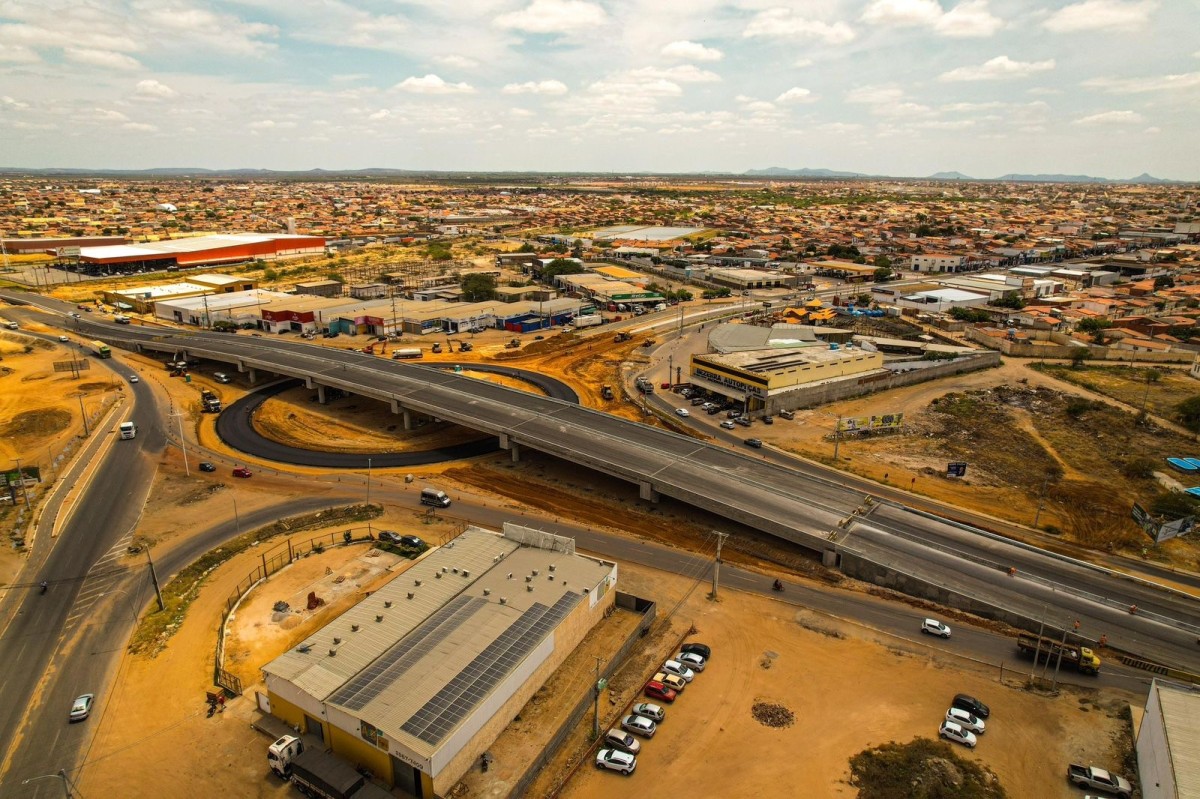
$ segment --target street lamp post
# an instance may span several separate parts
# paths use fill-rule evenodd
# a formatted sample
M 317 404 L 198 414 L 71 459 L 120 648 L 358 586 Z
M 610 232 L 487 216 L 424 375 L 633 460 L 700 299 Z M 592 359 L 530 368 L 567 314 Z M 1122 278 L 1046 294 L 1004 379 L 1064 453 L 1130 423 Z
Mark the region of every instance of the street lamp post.
M 77 397 L 80 406 L 82 419 L 85 430 L 85 438 L 89 436 L 90 434 L 89 426 L 83 401 L 83 395 L 81 392 Z
M 367 458 L 367 471 L 366 494 L 366 504 L 370 506 L 371 480 L 372 458 Z
M 69 782 L 66 775 L 65 769 L 60 769 L 57 774 L 43 775 L 23 780 L 21 784 L 24 785 L 43 779 L 54 778 L 61 780 L 65 798 L 71 799 L 72 795 Z
M 185 467 L 185 475 L 190 477 L 190 469 L 187 456 L 185 439 L 182 425 L 183 411 L 170 414 L 177 418 L 181 448 Z

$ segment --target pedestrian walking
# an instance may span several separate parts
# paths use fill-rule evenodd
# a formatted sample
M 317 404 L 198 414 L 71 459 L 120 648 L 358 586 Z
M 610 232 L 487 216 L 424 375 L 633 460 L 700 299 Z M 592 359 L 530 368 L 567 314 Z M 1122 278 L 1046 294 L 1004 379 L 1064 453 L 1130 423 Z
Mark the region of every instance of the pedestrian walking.
M 218 711 L 223 713 L 225 706 L 225 698 L 223 694 L 220 694 L 217 699 L 217 703 L 219 708 Z

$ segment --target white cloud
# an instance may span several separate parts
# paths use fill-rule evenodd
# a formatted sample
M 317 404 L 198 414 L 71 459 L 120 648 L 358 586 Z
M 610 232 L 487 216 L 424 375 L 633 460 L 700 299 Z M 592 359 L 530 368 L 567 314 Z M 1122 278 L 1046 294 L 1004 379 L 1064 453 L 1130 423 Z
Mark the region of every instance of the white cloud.
M 128 122 L 122 125 L 122 129 L 137 132 L 155 132 L 158 130 L 157 126 L 148 123 Z
M 782 93 L 776 98 L 775 102 L 780 103 L 806 103 L 815 101 L 817 98 L 808 88 L 794 87 Z
M 1147 22 L 1152 12 L 1156 10 L 1159 4 L 1156 0 L 1085 0 L 1065 7 L 1050 15 L 1043 23 L 1044 27 L 1055 32 L 1072 32 L 1110 29 L 1115 30 L 1128 30 L 1141 27 Z
M 871 109 L 871 113 L 880 116 L 897 118 L 910 117 L 925 117 L 934 113 L 930 107 L 922 104 L 907 102 L 880 105 Z
M 607 19 L 607 14 L 601 6 L 582 0 L 535 0 L 524 10 L 499 15 L 495 19 L 495 23 L 498 27 L 523 31 L 530 33 L 566 33 L 603 24 Z
M 1095 88 L 1117 94 L 1129 94 L 1188 89 L 1200 87 L 1200 72 L 1175 74 L 1142 78 L 1127 78 L 1123 79 L 1107 78 L 1097 78 L 1084 81 L 1082 85 L 1089 88 Z
M 454 54 L 440 56 L 434 59 L 439 63 L 453 68 L 464 69 L 472 69 L 479 66 L 479 62 L 474 59 L 465 56 Z
M 9 96 L 5 95 L 6 96 L 0 96 L 0 106 L 8 110 L 17 111 L 21 111 L 29 109 L 29 104 L 22 101 L 19 101 Z
M 795 68 L 800 69 L 806 68 L 812 66 L 814 63 L 813 59 L 807 58 L 800 58 L 793 62 L 792 66 Z
M 35 63 L 41 60 L 36 52 L 25 46 L 0 43 L 0 63 Z
M 800 38 L 818 39 L 832 45 L 844 44 L 855 39 L 855 32 L 847 25 L 840 21 L 830 24 L 822 21 L 812 20 L 795 15 L 790 8 L 771 8 L 760 12 L 752 19 L 743 32 L 743 37 Z
M 831 122 L 820 125 L 817 129 L 823 132 L 831 133 L 840 135 L 859 132 L 863 129 L 863 125 L 856 123 Z
M 1072 124 L 1079 125 L 1103 125 L 1140 123 L 1145 119 L 1136 112 L 1125 110 L 1117 110 L 1098 113 L 1074 120 Z
M 1003 21 L 991 14 L 986 0 L 964 0 L 948 12 L 944 11 L 939 0 L 873 0 L 862 13 L 861 20 L 868 24 L 891 27 L 927 27 L 944 36 L 962 38 L 991 36 L 1003 26 Z
M 1004 54 L 991 59 L 981 65 L 960 67 L 941 74 L 938 79 L 944 82 L 993 80 L 1013 79 L 1028 77 L 1034 74 L 1054 69 L 1055 59 L 1032 62 L 1014 61 Z
M 273 120 L 268 119 L 264 120 L 260 120 L 249 123 L 249 128 L 253 130 L 268 130 L 273 128 L 277 125 Z
M 103 122 L 129 122 L 128 117 L 124 114 L 120 112 L 108 109 L 94 108 L 91 112 L 90 117 L 96 121 Z
M 859 104 L 873 104 L 895 103 L 901 101 L 904 96 L 903 90 L 896 87 L 874 86 L 863 86 L 850 90 L 845 97 L 845 102 Z
M 669 43 L 662 48 L 661 54 L 668 57 L 696 61 L 720 61 L 723 57 L 722 51 L 694 42 L 681 40 Z
M 559 80 L 544 80 L 537 82 L 532 81 L 518 84 L 506 84 L 502 90 L 502 94 L 530 94 L 561 95 L 568 92 L 568 87 Z
M 509 111 L 510 115 L 520 118 L 525 118 L 534 116 L 534 112 L 523 108 L 511 108 Z
M 1143 133 L 1148 134 L 1156 134 L 1161 133 L 1161 128 L 1154 126 L 1144 128 Z
M 411 93 L 428 94 L 463 94 L 474 93 L 475 89 L 465 83 L 449 83 L 438 76 L 433 74 L 428 74 L 422 77 L 409 77 L 397 84 L 394 88 Z
M 134 96 L 137 98 L 151 100 L 170 99 L 178 96 L 178 92 L 169 86 L 153 79 L 147 79 L 138 82 L 135 89 Z
M 614 75 L 614 77 L 594 82 L 588 89 L 594 92 L 611 95 L 619 95 L 624 92 L 628 92 L 642 96 L 661 97 L 673 97 L 682 95 L 682 88 L 670 81 L 660 79 L 644 80 L 638 80 L 629 76 L 623 77 Z
M 719 82 L 721 78 L 716 73 L 698 68 L 694 65 L 686 64 L 663 69 L 652 67 L 646 67 L 630 71 L 629 74 L 637 78 L 659 78 L 675 82 L 688 83 Z
M 122 53 L 92 49 L 68 47 L 63 50 L 64 56 L 71 62 L 109 69 L 124 70 L 140 69 L 142 65 L 135 59 Z

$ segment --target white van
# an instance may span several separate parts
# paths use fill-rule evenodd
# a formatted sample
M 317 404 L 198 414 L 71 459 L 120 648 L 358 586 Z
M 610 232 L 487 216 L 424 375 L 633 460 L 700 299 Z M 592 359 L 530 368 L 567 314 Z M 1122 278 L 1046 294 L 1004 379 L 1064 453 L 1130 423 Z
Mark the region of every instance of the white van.
M 215 381 L 221 384 L 227 384 L 232 382 L 232 378 L 228 374 L 220 372 L 216 372 L 218 373 L 214 373 L 213 377 Z
M 421 504 L 444 508 L 451 506 L 451 500 L 444 491 L 431 488 L 426 488 L 422 490 L 420 500 Z
M 137 432 L 137 428 L 134 422 L 128 421 L 120 424 L 119 429 L 121 439 L 124 440 L 134 439 Z

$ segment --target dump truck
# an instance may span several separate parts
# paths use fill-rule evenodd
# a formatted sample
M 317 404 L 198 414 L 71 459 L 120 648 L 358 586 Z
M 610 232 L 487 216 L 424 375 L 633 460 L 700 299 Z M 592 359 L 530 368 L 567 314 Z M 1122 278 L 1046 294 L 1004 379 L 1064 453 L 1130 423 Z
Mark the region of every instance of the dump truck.
M 520 339 L 514 338 L 505 344 L 505 348 L 512 349 L 519 348 L 521 345 Z
M 604 384 L 601 389 L 601 395 L 604 400 L 613 400 L 615 395 L 611 385 Z
M 631 334 L 625 331 L 619 331 L 614 337 L 614 343 L 619 343 L 623 342 L 628 341 L 632 338 Z
M 1061 651 L 1061 662 L 1074 667 L 1083 674 L 1097 675 L 1101 667 L 1101 660 L 1090 648 L 1068 643 L 1064 645 L 1051 639 L 1024 633 L 1018 636 L 1017 647 L 1023 654 L 1053 663 L 1057 663 Z
M 1106 770 L 1091 766 L 1087 767 L 1077 764 L 1069 764 L 1068 769 L 1068 778 L 1075 785 L 1087 788 L 1111 793 L 1121 797 L 1130 797 L 1132 793 L 1132 786 L 1127 780 Z

